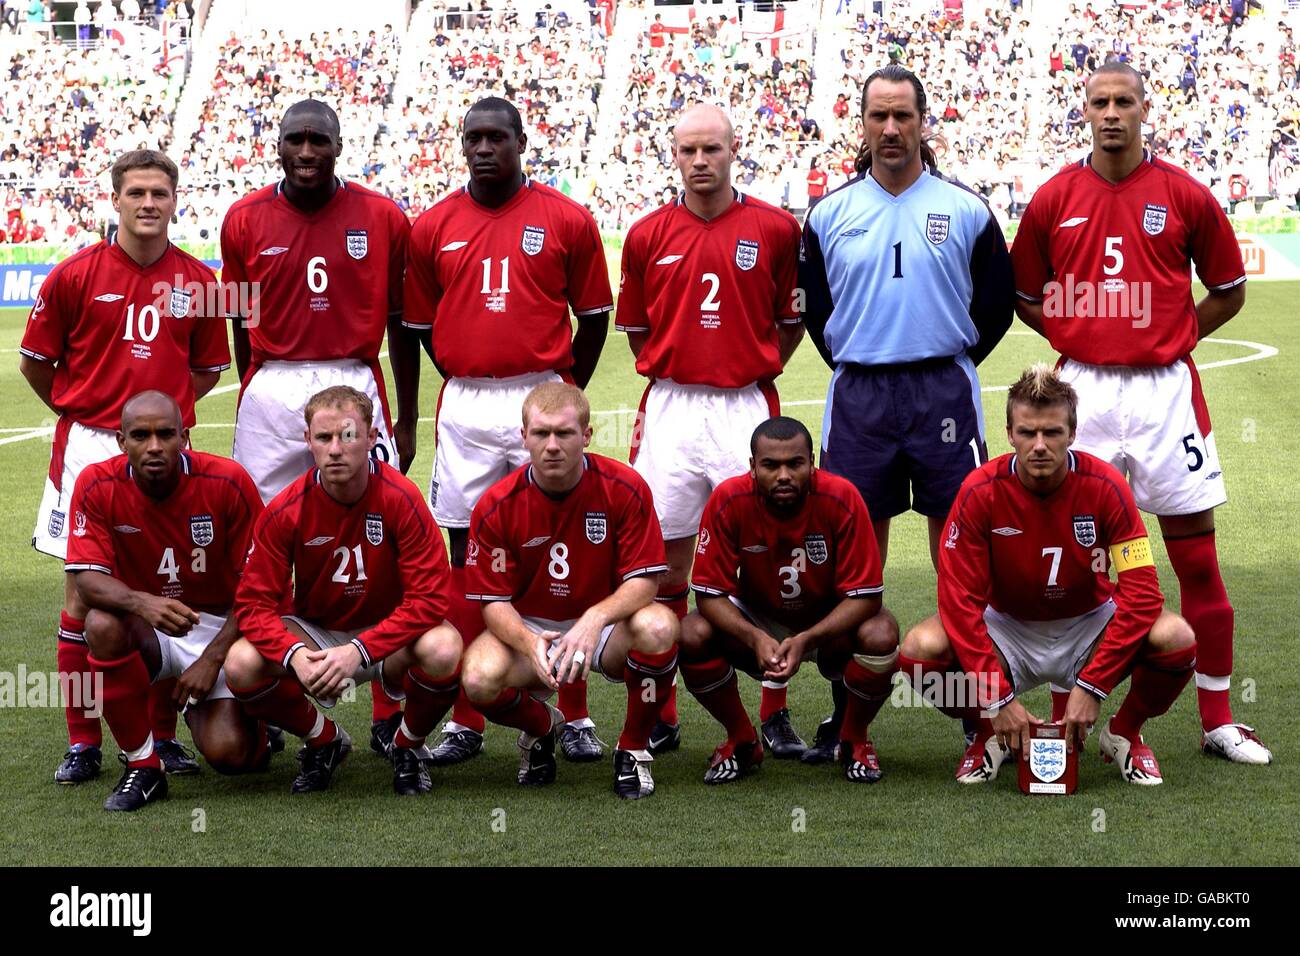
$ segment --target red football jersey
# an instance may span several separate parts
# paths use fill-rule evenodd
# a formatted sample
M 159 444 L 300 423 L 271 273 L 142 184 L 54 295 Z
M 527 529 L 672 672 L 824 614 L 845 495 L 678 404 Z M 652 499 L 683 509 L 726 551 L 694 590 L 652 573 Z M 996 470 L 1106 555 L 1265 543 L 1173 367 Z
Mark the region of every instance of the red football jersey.
M 622 274 L 615 328 L 649 335 L 637 359 L 637 371 L 644 376 L 724 388 L 740 388 L 782 373 L 776 324 L 796 324 L 801 320 L 794 307 L 800 229 L 793 215 L 736 191 L 736 201 L 719 217 L 706 221 L 693 214 L 680 199 L 655 210 L 634 224 L 626 235 L 622 257 Z
M 118 429 L 123 405 L 134 393 L 157 389 L 179 402 L 186 428 L 195 423 L 192 371 L 223 371 L 230 367 L 226 320 L 222 316 L 205 315 L 210 290 L 217 290 L 215 273 L 200 261 L 174 246 L 149 268 L 142 268 L 115 242 L 102 241 L 62 261 L 46 277 L 28 320 L 20 351 L 31 358 L 56 363 L 51 399 L 62 416 L 85 426 Z
M 255 527 L 252 548 L 235 604 L 242 634 L 269 659 L 284 663 L 299 641 L 285 629 L 280 616 L 291 613 L 331 630 L 364 629 L 354 642 L 366 666 L 413 642 L 444 619 L 447 611 L 450 571 L 443 539 L 418 488 L 395 469 L 372 459 L 367 489 L 360 501 L 347 506 L 333 499 L 321 485 L 318 469 L 312 469 L 271 500 Z
M 65 572 L 98 571 L 116 578 L 133 590 L 178 600 L 193 610 L 225 615 L 232 607 L 255 521 L 264 508 L 255 485 L 238 462 L 214 455 L 189 450 L 179 456 L 182 475 L 176 488 L 164 499 L 152 499 L 138 486 L 126 454 L 86 467 L 78 477 L 71 501 L 72 526 L 65 565 Z
M 282 193 L 282 183 L 267 186 L 239 200 L 228 210 L 221 233 L 223 283 L 257 283 L 258 294 L 253 297 L 259 320 L 248 329 L 254 364 L 268 360 L 315 361 L 350 358 L 376 363 L 390 314 L 402 310 L 403 276 L 410 225 L 394 201 L 359 184 L 342 181 L 326 206 L 311 215 L 295 207 Z
M 523 466 L 488 490 L 473 509 L 466 563 L 468 598 L 482 601 L 511 601 L 520 615 L 561 622 L 576 619 L 632 577 L 659 575 L 667 570 L 662 534 L 647 484 L 629 465 L 598 455 L 587 454 L 582 478 L 574 489 L 557 501 L 533 483 L 531 465 Z
M 528 180 L 505 205 L 495 210 L 475 202 L 466 186 L 454 191 L 420 216 L 413 229 L 407 268 L 405 326 L 432 330 L 434 355 L 449 375 L 500 378 L 543 371 L 568 369 L 572 365 L 570 307 L 578 317 L 610 311 L 613 300 L 603 248 L 594 218 L 584 207 L 550 187 Z
M 1207 188 L 1181 169 L 1149 156 L 1119 184 L 1110 184 L 1093 170 L 1087 158 L 1062 170 L 1036 192 L 1021 220 L 1011 252 L 1018 294 L 1026 300 L 1043 303 L 1045 332 L 1052 346 L 1067 358 L 1094 365 L 1165 366 L 1192 352 L 1199 338 L 1191 282 L 1192 261 L 1201 280 L 1210 290 L 1225 290 L 1246 281 L 1239 244 L 1227 218 Z
M 1011 698 L 1009 679 L 1000 669 L 983 617 L 986 606 L 1023 621 L 1043 621 L 1075 617 L 1093 611 L 1111 597 L 1118 606 L 1089 665 L 1080 673 L 1079 684 L 1103 698 L 1124 678 L 1140 645 L 1161 612 L 1163 602 L 1145 528 L 1127 483 L 1114 467 L 1086 453 L 1069 452 L 1069 472 L 1063 484 L 1046 497 L 1029 492 L 1016 473 L 1014 454 L 1002 455 L 975 470 L 965 479 L 949 514 L 946 535 L 939 557 L 939 613 L 963 669 L 980 675 L 982 704 L 1003 703 Z M 1107 569 L 1116 569 L 1119 583 L 1112 583 Z
M 813 468 L 808 496 L 799 512 L 785 517 L 770 510 L 759 493 L 754 478 L 748 474 L 727 479 L 713 491 L 702 517 L 691 584 L 698 595 L 734 595 L 757 612 L 800 632 L 822 620 L 842 599 L 882 595 L 882 566 L 867 507 L 858 491 L 847 479 Z

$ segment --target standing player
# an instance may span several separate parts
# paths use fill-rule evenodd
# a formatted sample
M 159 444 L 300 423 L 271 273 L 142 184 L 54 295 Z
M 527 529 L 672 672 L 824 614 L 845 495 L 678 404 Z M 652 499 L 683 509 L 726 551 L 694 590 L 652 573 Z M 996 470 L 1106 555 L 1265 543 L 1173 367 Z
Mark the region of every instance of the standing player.
M 492 486 L 473 511 L 466 568 L 471 598 L 482 601 L 487 630 L 465 652 L 464 681 L 467 696 L 491 721 L 521 730 L 518 783 L 543 786 L 555 780 L 554 745 L 562 713 L 531 696 L 533 691 L 553 691 L 593 671 L 627 687 L 627 716 L 614 753 L 614 790 L 623 799 L 637 799 L 654 793 L 647 741 L 676 672 L 679 625 L 672 612 L 654 603 L 657 578 L 666 569 L 660 531 L 647 485 L 630 467 L 605 457 L 583 452 L 592 438 L 589 403 L 579 388 L 566 383 L 544 383 L 531 391 L 523 404 L 523 440 L 531 462 Z
M 231 361 L 221 317 L 203 315 L 193 289 L 215 289 L 216 277 L 206 265 L 170 244 L 167 230 L 176 207 L 177 167 L 161 152 L 142 150 L 125 153 L 112 166 L 112 201 L 120 223 L 114 240 L 93 245 L 57 265 L 46 279 L 30 316 L 21 346 L 20 369 L 36 394 L 57 416 L 49 473 L 33 536 L 34 548 L 62 560 L 67 556 L 69 503 L 78 475 L 87 465 L 119 454 L 116 435 L 125 401 L 139 390 L 154 389 L 173 397 L 181 407 L 184 427 L 194 424 L 194 403 L 211 389 Z M 101 765 L 101 726 L 79 708 L 65 707 L 70 747 L 54 778 L 71 785 L 96 777 Z M 61 674 L 88 673 L 84 627 L 85 607 L 68 575 L 58 636 L 58 669 Z M 195 772 L 198 768 L 175 739 L 175 713 L 161 696 L 153 729 L 159 754 L 170 772 Z
M 245 715 L 227 687 L 222 667 L 227 651 L 238 635 L 233 609 L 236 587 L 262 502 L 250 478 L 237 463 L 221 457 L 185 450 L 189 441 L 179 405 L 169 395 L 148 390 L 126 402 L 117 439 L 123 454 L 87 467 L 78 477 L 72 499 L 73 528 L 65 568 L 89 610 L 84 623 L 91 668 L 103 678 L 104 715 L 126 759 L 126 769 L 104 806 L 109 810 L 132 811 L 167 795 L 167 783 L 154 744 L 148 711 L 150 683 L 175 678 L 174 705 L 182 707 L 198 750 L 219 773 L 240 774 L 264 766 L 270 755 L 266 729 Z
M 874 784 L 882 775 L 868 726 L 890 694 L 898 653 L 898 623 L 881 606 L 881 566 L 867 510 L 858 491 L 847 480 L 813 468 L 813 440 L 802 422 L 776 416 L 759 424 L 751 439 L 750 473 L 724 481 L 712 494 L 702 520 L 692 582 L 700 611 L 687 617 L 682 627 L 681 668 L 687 687 L 727 731 L 727 740 L 715 750 L 705 783 L 734 781 L 762 759 L 762 748 L 738 695 L 734 667 L 757 676 L 788 682 L 804 660 L 814 660 L 823 676 L 842 681 L 848 692 L 841 753 L 847 780 Z
M 436 460 L 428 498 L 437 522 L 449 532 L 455 593 L 451 614 L 469 641 L 483 628 L 477 605 L 464 600 L 463 580 L 471 511 L 486 490 L 529 459 L 519 438 L 518 411 L 524 398 L 538 383 L 568 378 L 584 388 L 594 372 L 605 338 L 613 300 L 601 240 L 591 213 L 559 192 L 523 176 L 520 159 L 528 144 L 517 109 L 505 99 L 489 97 L 476 102 L 465 115 L 461 143 L 471 180 L 421 216 L 413 229 L 406 283 L 406 326 L 420 331 L 445 382 L 438 402 Z M 585 680 L 563 686 L 559 704 L 567 718 L 560 744 L 569 760 L 599 760 L 603 753 L 587 709 Z M 482 751 L 483 718 L 461 702 L 434 753 L 435 764 L 456 763 Z M 570 308 L 578 320 L 576 333 L 570 328 Z
M 416 398 L 419 346 L 401 327 L 403 280 L 409 225 L 402 211 L 388 197 L 335 177 L 335 165 L 342 148 L 338 118 L 329 105 L 305 99 L 287 108 L 281 123 L 278 148 L 285 179 L 242 198 L 229 209 L 221 230 L 223 281 L 231 289 L 242 283 L 252 309 L 234 324 L 235 357 L 243 388 L 236 417 L 233 456 L 247 469 L 267 502 L 312 465 L 312 453 L 303 441 L 302 418 L 306 398 L 331 385 L 347 384 L 365 393 L 381 412 L 374 455 L 407 471 L 415 455 Z M 371 748 L 383 753 L 400 719 L 400 708 L 375 685 Z M 398 426 L 392 427 L 379 357 L 386 327 L 398 399 Z
M 231 649 L 226 662 L 229 686 L 248 712 L 306 740 L 293 793 L 326 790 L 335 768 L 352 747 L 349 735 L 314 707 L 307 695 L 331 709 L 348 684 L 381 679 L 390 697 L 407 703 L 388 749 L 398 795 L 419 795 L 432 785 L 418 754 L 425 738 L 450 707 L 459 690 L 461 640 L 454 627 L 444 622 L 450 578 L 441 536 L 417 488 L 396 470 L 370 454 L 379 435 L 368 395 L 348 386 L 332 386 L 310 397 L 305 407 L 306 437 L 317 465 L 276 496 L 258 521 L 235 605 L 242 637 Z
M 660 582 L 658 598 L 682 618 L 686 616 L 689 576 L 700 518 L 713 488 L 747 468 L 749 452 L 745 439 L 758 423 L 780 411 L 774 382 L 799 343 L 803 330 L 794 298 L 799 237 L 798 223 L 787 213 L 734 189 L 730 169 L 740 147 L 729 117 L 715 106 L 696 106 L 683 113 L 673 133 L 673 156 L 684 185 L 678 198 L 634 223 L 625 240 L 616 328 L 625 331 L 640 374 L 649 378 L 633 438 L 632 463 L 650 486 L 663 532 L 669 569 Z M 764 739 L 775 757 L 798 757 L 806 747 L 791 725 L 784 681 L 764 680 L 761 709 Z M 681 740 L 674 695 L 670 696 L 650 744 L 654 753 L 677 748 Z
M 980 729 L 957 770 L 958 782 L 969 784 L 991 781 L 1010 751 L 1028 756 L 1029 725 L 1040 722 L 1017 698 L 1045 681 L 1070 688 L 1062 715 L 1068 746 L 1081 748 L 1105 698 L 1131 673 L 1133 682 L 1123 704 L 1099 734 L 1103 760 L 1117 762 L 1126 782 L 1154 786 L 1163 782 L 1155 756 L 1139 735 L 1145 721 L 1168 711 L 1190 679 L 1196 656 L 1195 638 L 1186 621 L 1164 609 L 1147 535 L 1130 490 L 1114 468 L 1090 455 L 1069 450 L 1076 431 L 1076 394 L 1048 365 L 1028 370 L 1009 390 L 1006 434 L 1015 451 L 984 464 L 965 479 L 948 519 L 948 532 L 940 554 L 939 612 L 910 631 L 903 642 L 900 663 L 914 683 L 949 670 L 953 659 L 973 679 L 975 700 L 941 702 L 945 712 L 968 719 L 978 716 Z M 1118 572 L 1113 584 L 1107 568 Z
M 822 432 L 822 467 L 853 481 L 868 505 L 883 564 L 887 560 L 890 520 L 910 508 L 927 517 L 931 557 L 937 568 L 939 534 L 961 480 L 986 458 L 977 365 L 991 352 L 1011 325 L 1015 284 L 1001 228 L 978 195 L 937 173 L 933 152 L 921 139 L 927 109 L 925 91 L 914 73 L 892 64 L 873 73 L 864 83 L 862 104 L 865 139 L 858 161 L 859 176 L 825 196 L 809 213 L 804 229 L 799 285 L 807 291 L 806 325 L 823 359 L 832 368 Z M 835 714 L 822 726 L 810 759 L 826 759 L 844 706 L 843 688 L 834 684 Z
M 1226 502 L 1226 491 L 1207 408 L 1191 353 L 1198 341 L 1228 322 L 1244 305 L 1246 276 L 1234 231 L 1207 188 L 1184 172 L 1144 152 L 1141 130 L 1150 108 L 1141 75 L 1124 63 L 1103 64 L 1088 80 L 1085 112 L 1093 132 L 1092 153 L 1051 178 L 1035 195 L 1022 220 L 1014 255 L 1021 318 L 1062 353 L 1061 377 L 1075 385 L 1081 397 L 1079 444 L 1128 475 L 1138 506 L 1157 517 L 1181 591 L 1181 610 L 1196 634 L 1198 646 L 1197 690 L 1204 752 L 1242 763 L 1270 764 L 1272 755 L 1250 728 L 1234 722 L 1229 699 L 1234 613 L 1223 585 L 1215 545 L 1214 508 Z M 1191 297 L 1191 262 L 1209 291 L 1199 304 Z

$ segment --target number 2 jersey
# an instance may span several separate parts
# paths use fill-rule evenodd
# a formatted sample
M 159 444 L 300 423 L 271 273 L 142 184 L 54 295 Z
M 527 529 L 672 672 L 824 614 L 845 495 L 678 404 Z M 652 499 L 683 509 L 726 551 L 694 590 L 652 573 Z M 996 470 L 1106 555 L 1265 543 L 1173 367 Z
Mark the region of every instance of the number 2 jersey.
M 772 511 L 759 493 L 754 477 L 748 474 L 727 479 L 713 491 L 701 520 L 691 585 L 700 597 L 734 595 L 752 610 L 798 631 L 821 621 L 842 599 L 880 596 L 883 592 L 882 567 L 868 509 L 856 488 L 844 478 L 813 468 L 808 495 L 799 511 L 787 516 Z
M 553 497 L 534 482 L 531 464 L 520 468 L 488 490 L 473 510 L 466 562 L 468 599 L 483 601 L 510 601 L 519 615 L 560 622 L 573 620 L 615 592 L 624 581 L 643 576 L 657 576 L 667 570 L 662 534 L 647 484 L 630 466 L 599 455 L 586 454 L 580 482 L 563 497 Z
M 366 667 L 407 645 L 444 620 L 447 611 L 450 570 L 442 536 L 419 490 L 395 468 L 371 459 L 366 493 L 354 504 L 341 504 L 327 493 L 317 468 L 305 473 L 270 501 L 255 528 L 252 547 L 235 604 L 241 632 L 267 659 L 284 663 L 300 641 L 284 627 L 280 616 L 292 614 L 331 630 L 361 630 L 354 642 Z
M 193 610 L 223 615 L 231 609 L 256 520 L 262 511 L 262 501 L 250 477 L 238 463 L 219 456 L 188 450 L 179 456 L 180 482 L 166 498 L 154 499 L 141 489 L 125 454 L 89 466 L 80 473 L 72 496 L 66 572 L 98 571 L 116 578 L 133 590 L 177 600 Z
M 1049 495 L 1040 496 L 1027 489 L 1017 474 L 1014 453 L 1001 456 L 972 471 L 964 481 L 950 512 L 939 552 L 939 610 L 943 625 L 963 669 L 978 674 L 983 704 L 1005 702 L 991 689 L 1011 687 L 1009 677 L 1002 673 L 983 616 L 986 606 L 1021 621 L 1046 621 L 1083 616 L 1112 598 L 1117 608 L 1090 663 L 1080 672 L 1078 684 L 1104 698 L 1127 675 L 1133 659 L 1164 605 L 1147 535 L 1129 487 L 1116 469 L 1089 454 L 1070 451 L 1067 479 Z M 1113 584 L 1107 571 L 1113 566 L 1119 581 Z

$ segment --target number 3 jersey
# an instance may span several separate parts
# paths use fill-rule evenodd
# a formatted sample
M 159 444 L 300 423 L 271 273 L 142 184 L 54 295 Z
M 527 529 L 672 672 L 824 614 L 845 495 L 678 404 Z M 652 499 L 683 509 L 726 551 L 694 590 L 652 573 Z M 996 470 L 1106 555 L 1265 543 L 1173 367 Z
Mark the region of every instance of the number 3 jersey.
M 657 576 L 667 570 L 663 540 L 650 491 L 644 480 L 627 465 L 596 454 L 584 455 L 584 469 L 578 484 L 564 496 L 553 497 L 535 483 L 532 466 L 527 464 L 490 488 L 473 510 L 466 562 L 468 598 L 481 601 L 511 601 L 520 615 L 555 621 L 571 621 L 616 591 L 623 582 L 640 576 Z
M 1015 455 L 1006 454 L 974 470 L 964 481 L 950 512 L 939 550 L 939 610 L 944 628 L 964 669 L 985 676 L 1001 673 L 983 616 L 986 606 L 1022 621 L 1046 621 L 1072 618 L 1091 612 L 1111 598 L 1118 607 L 1092 660 L 1078 677 L 1081 684 L 1105 697 L 1127 673 L 1131 660 L 1164 607 L 1146 531 L 1129 488 L 1117 470 L 1091 455 L 1070 451 L 1067 479 L 1051 493 L 1042 497 L 1028 490 L 1017 475 Z M 1112 583 L 1107 569 L 1116 569 L 1119 583 Z M 1004 673 L 997 687 L 1011 686 Z
M 56 363 L 52 392 L 53 404 L 65 418 L 93 428 L 117 429 L 125 400 L 141 391 L 158 390 L 174 398 L 181 407 L 184 426 L 193 426 L 195 419 L 192 372 L 221 371 L 230 367 L 226 319 L 208 308 L 210 295 L 218 288 L 215 275 L 205 264 L 172 245 L 156 263 L 142 269 L 116 242 L 102 241 L 57 264 L 43 283 L 29 318 L 21 346 L 22 353 L 32 359 Z
M 735 595 L 751 609 L 799 631 L 822 620 L 841 599 L 877 596 L 883 594 L 882 567 L 868 509 L 856 488 L 847 479 L 813 468 L 807 497 L 798 512 L 784 516 L 773 511 L 759 494 L 754 477 L 748 474 L 727 479 L 713 491 L 701 521 L 692 580 L 693 589 L 701 596 Z
M 178 600 L 193 610 L 225 615 L 232 607 L 256 519 L 262 513 L 262 501 L 250 477 L 239 464 L 227 458 L 189 450 L 180 454 L 180 482 L 166 498 L 153 499 L 141 489 L 125 454 L 86 467 L 79 476 L 72 497 L 66 572 L 98 571 L 118 579 L 133 590 Z
M 368 667 L 442 623 L 447 611 L 450 570 L 442 536 L 419 490 L 395 468 L 371 459 L 366 490 L 357 502 L 345 505 L 329 495 L 314 468 L 273 497 L 257 524 L 236 605 L 241 632 L 266 658 L 282 662 L 300 642 L 283 627 L 281 614 L 292 614 L 331 630 L 362 630 L 354 642 Z

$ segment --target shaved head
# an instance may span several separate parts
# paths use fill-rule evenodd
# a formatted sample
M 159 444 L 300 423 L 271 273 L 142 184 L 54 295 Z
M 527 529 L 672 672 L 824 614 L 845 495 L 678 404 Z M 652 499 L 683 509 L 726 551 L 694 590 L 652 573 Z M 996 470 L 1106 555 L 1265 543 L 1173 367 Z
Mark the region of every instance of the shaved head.
M 178 403 L 170 396 L 160 391 L 152 390 L 139 393 L 130 398 L 123 406 L 121 426 L 122 433 L 127 433 L 136 419 L 142 417 L 172 417 L 178 431 L 182 428 L 182 414 Z
M 690 108 L 684 112 L 675 127 L 673 133 L 675 142 L 679 142 L 684 138 L 692 135 L 715 136 L 729 146 L 735 139 L 734 127 L 728 114 L 718 106 L 702 104 Z
M 324 102 L 308 99 L 296 102 L 286 110 L 282 119 L 280 131 L 281 138 L 291 133 L 300 133 L 308 129 L 323 133 L 331 138 L 336 144 L 341 142 L 341 128 L 336 112 Z

